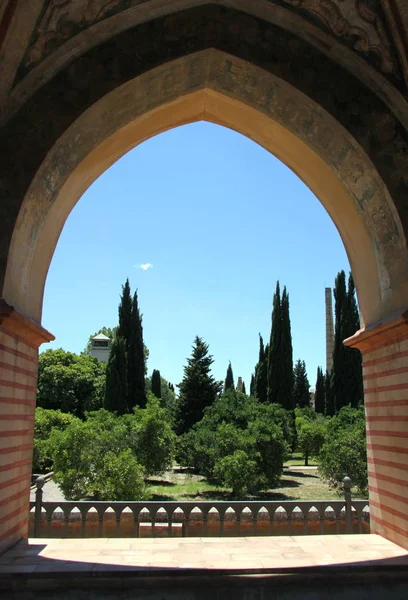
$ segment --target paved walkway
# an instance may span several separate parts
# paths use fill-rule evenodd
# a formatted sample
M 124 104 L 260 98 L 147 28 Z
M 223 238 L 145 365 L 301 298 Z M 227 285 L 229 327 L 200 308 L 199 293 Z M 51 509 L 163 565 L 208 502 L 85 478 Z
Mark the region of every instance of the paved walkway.
M 348 569 L 354 566 L 375 567 L 408 567 L 408 551 L 374 534 L 361 535 L 338 535 L 281 537 L 150 539 L 115 538 L 87 539 L 32 539 L 27 543 L 21 542 L 0 558 L 0 574 L 41 574 L 72 571 L 84 574 L 98 572 L 134 570 L 145 573 L 162 570 L 178 572 L 199 569 L 209 573 L 232 574 L 236 572 L 256 573 L 266 569 L 273 573 L 308 567 L 336 566 L 336 570 L 342 567 Z

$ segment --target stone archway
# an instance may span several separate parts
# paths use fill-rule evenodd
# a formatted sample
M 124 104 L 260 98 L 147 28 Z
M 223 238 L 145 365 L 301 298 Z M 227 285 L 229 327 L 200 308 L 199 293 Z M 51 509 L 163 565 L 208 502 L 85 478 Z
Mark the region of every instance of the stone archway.
M 268 149 L 298 174 L 327 208 L 343 239 L 355 277 L 365 330 L 348 342 L 364 350 L 370 477 L 373 529 L 407 546 L 408 524 L 406 501 L 400 491 L 406 485 L 408 400 L 404 397 L 408 386 L 408 333 L 406 310 L 408 303 L 408 262 L 406 236 L 407 223 L 403 220 L 405 159 L 400 155 L 398 143 L 403 143 L 405 132 L 393 113 L 362 84 L 317 51 L 273 26 L 269 28 L 236 12 L 211 8 L 211 12 L 187 11 L 170 20 L 140 25 L 136 31 L 126 31 L 77 59 L 40 88 L 2 128 L 0 142 L 10 150 L 1 168 L 2 189 L 7 200 L 0 227 L 2 235 L 0 280 L 4 302 L 0 307 L 1 402 L 3 481 L 0 496 L 4 517 L 0 522 L 0 544 L 5 547 L 25 534 L 35 397 L 36 347 L 50 336 L 40 326 L 43 290 L 47 271 L 59 234 L 72 207 L 91 183 L 127 150 L 153 135 L 184 123 L 204 119 L 236 129 Z M 261 61 L 267 43 L 272 53 L 277 50 L 286 41 L 285 56 L 272 64 Z M 166 54 L 156 40 L 154 56 L 147 36 L 153 32 L 164 35 L 171 48 Z M 302 52 L 307 52 L 312 65 L 312 78 L 304 76 Z M 132 61 L 128 51 L 131 43 L 146 55 Z M 352 101 L 344 98 L 344 86 L 353 86 Z M 206 34 L 202 37 L 199 23 L 205 23 Z

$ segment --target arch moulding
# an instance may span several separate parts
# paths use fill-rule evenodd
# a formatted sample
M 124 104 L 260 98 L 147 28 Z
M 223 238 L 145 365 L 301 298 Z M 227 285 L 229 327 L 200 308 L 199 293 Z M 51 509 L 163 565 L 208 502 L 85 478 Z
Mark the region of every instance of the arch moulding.
M 356 283 L 363 320 L 367 324 L 373 323 L 408 305 L 407 250 L 401 224 L 385 185 L 369 158 L 355 140 L 333 117 L 298 90 L 269 72 L 218 50 L 207 49 L 173 61 L 139 76 L 115 89 L 85 111 L 64 133 L 50 151 L 31 183 L 20 210 L 10 247 L 3 296 L 8 303 L 37 320 L 41 320 L 43 290 L 48 269 L 59 235 L 72 208 L 92 182 L 127 151 L 145 140 L 170 128 L 198 120 L 207 120 L 236 130 L 263 146 L 293 170 L 318 197 L 332 218 L 344 242 Z M 271 181 L 271 201 L 285 201 L 273 198 Z

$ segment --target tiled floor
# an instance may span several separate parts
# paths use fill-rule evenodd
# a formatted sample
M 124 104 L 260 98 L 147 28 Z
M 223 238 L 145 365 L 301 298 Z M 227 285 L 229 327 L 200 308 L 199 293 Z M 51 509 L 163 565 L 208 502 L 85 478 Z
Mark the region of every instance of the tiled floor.
M 270 572 L 308 567 L 337 566 L 381 566 L 394 567 L 400 565 L 408 566 L 408 551 L 376 535 L 339 535 L 280 537 L 212 538 L 144 539 L 116 539 L 112 538 L 92 539 L 31 539 L 28 544 L 22 542 L 0 557 L 0 574 L 13 573 L 51 573 L 73 571 L 82 572 L 130 570 L 149 572 L 163 569 L 170 570 L 181 570 L 196 569 L 231 573 L 241 569 L 257 571 L 266 569 Z

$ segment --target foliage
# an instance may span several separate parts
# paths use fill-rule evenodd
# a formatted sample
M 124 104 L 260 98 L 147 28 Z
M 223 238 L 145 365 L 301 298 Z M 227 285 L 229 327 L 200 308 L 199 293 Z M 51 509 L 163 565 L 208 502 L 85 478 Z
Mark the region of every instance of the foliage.
M 310 406 L 310 386 L 307 375 L 305 362 L 298 359 L 295 365 L 293 373 L 294 382 L 293 391 L 294 405 L 298 407 L 305 407 Z
M 154 395 L 158 398 L 160 399 L 162 394 L 161 389 L 161 380 L 160 371 L 155 369 L 154 369 L 152 373 L 151 380 L 151 390 Z
M 166 409 L 160 407 L 159 400 L 150 394 L 146 409 L 136 409 L 135 413 L 118 416 L 106 410 L 101 410 L 87 414 L 86 422 L 75 420 L 63 431 L 53 430 L 50 439 L 51 451 L 54 462 L 54 477 L 67 499 L 78 500 L 89 496 L 102 500 L 136 500 L 144 498 L 145 489 L 144 476 L 160 473 L 173 464 L 175 436 L 171 428 Z
M 342 408 L 336 416 L 331 419 L 328 425 L 327 441 L 323 446 L 320 453 L 319 471 L 332 487 L 341 488 L 344 476 L 349 476 L 362 495 L 367 494 L 368 483 L 367 466 L 367 454 L 364 409 L 348 406 Z
M 179 462 L 187 466 L 193 466 L 197 472 L 216 480 L 223 485 L 229 485 L 221 477 L 232 470 L 236 459 L 222 460 L 228 457 L 233 457 L 238 450 L 244 452 L 248 460 L 255 464 L 250 479 L 237 485 L 241 490 L 244 486 L 251 490 L 262 489 L 275 484 L 282 472 L 283 461 L 288 452 L 288 446 L 280 423 L 289 421 L 284 410 L 279 406 L 262 403 L 254 398 L 246 396 L 239 392 L 229 391 L 217 400 L 205 410 L 203 419 L 191 430 L 181 437 L 178 454 Z M 238 493 L 238 488 L 233 491 Z
M 315 389 L 315 409 L 316 413 L 325 414 L 326 410 L 325 405 L 325 380 L 321 366 L 317 370 L 317 375 Z
M 339 411 L 341 407 L 347 405 L 358 406 L 363 400 L 362 358 L 358 350 L 344 346 L 343 341 L 354 334 L 360 327 L 359 315 L 355 295 L 355 287 L 351 272 L 349 276 L 347 291 L 345 271 L 340 271 L 336 277 L 334 290 L 335 304 L 335 335 L 333 355 L 333 367 L 331 375 L 331 385 L 334 401 L 335 410 Z
M 256 491 L 258 484 L 258 480 L 256 472 L 256 462 L 250 459 L 245 450 L 235 450 L 233 454 L 228 455 L 218 459 L 215 464 L 214 469 L 214 476 L 227 487 L 232 488 L 232 495 L 235 497 L 242 497 L 248 492 Z
M 105 382 L 106 365 L 95 358 L 84 354 L 79 355 L 60 349 L 55 350 L 49 349 L 39 355 L 37 403 L 40 408 L 59 410 L 65 413 L 71 413 L 83 419 L 85 411 L 96 410 L 102 407 Z
M 289 296 L 285 286 L 280 297 L 280 288 L 278 280 L 273 300 L 272 324 L 268 356 L 268 398 L 269 402 L 281 404 L 286 410 L 293 410 L 294 406 L 293 391 L 293 357 L 291 329 L 289 310 Z
M 128 384 L 128 407 L 130 411 L 134 406 L 145 407 L 147 401 L 145 385 L 145 377 L 146 369 L 143 338 L 142 316 L 139 311 L 137 290 L 133 296 L 131 314 L 131 326 L 129 343 L 127 348 L 128 366 L 128 374 L 127 378 Z
M 229 363 L 224 384 L 224 392 L 228 390 L 235 390 L 233 373 L 231 363 L 230 361 Z
M 246 394 L 246 388 L 244 380 L 242 383 L 242 392 L 245 396 Z
M 305 466 L 307 466 L 309 457 L 318 455 L 326 439 L 326 423 L 325 418 L 319 415 L 312 419 L 302 416 L 297 416 L 296 419 L 297 441 L 298 448 L 304 457 L 305 461 Z
M 253 374 L 251 374 L 250 387 L 250 396 L 255 397 L 256 397 L 256 390 L 255 379 L 255 375 Z
M 272 321 L 271 328 L 269 348 L 269 355 L 267 358 L 268 369 L 267 378 L 267 393 L 268 401 L 272 403 L 276 402 L 279 395 L 279 377 L 281 346 L 282 328 L 281 309 L 281 303 L 280 284 L 277 280 L 276 289 L 273 298 L 273 304 L 271 320 Z
M 174 390 L 174 386 L 162 377 L 160 377 L 161 391 L 160 401 L 160 405 L 167 410 L 171 423 L 174 425 L 176 417 L 177 406 L 177 402 L 176 395 Z M 152 392 L 152 378 L 145 378 L 147 394 L 149 395 L 149 391 Z
M 261 402 L 267 402 L 267 354 L 265 351 L 262 337 L 259 333 L 259 355 L 258 362 L 255 368 L 255 395 L 257 399 Z
M 212 404 L 220 392 L 222 384 L 214 379 L 210 372 L 211 366 L 213 362 L 213 357 L 208 354 L 208 345 L 202 339 L 196 336 L 193 345 L 193 349 L 191 358 L 187 359 L 187 364 L 184 368 L 184 376 L 182 381 L 179 385 L 180 395 L 177 410 L 177 427 L 178 433 L 184 433 L 190 429 L 193 425 L 201 420 L 203 416 L 204 409 Z
M 168 468 L 172 466 L 174 458 L 176 438 L 171 426 L 169 415 L 166 409 L 160 406 L 159 400 L 151 393 L 148 396 L 147 404 L 145 409 L 135 409 L 135 416 L 130 420 L 134 422 L 131 427 L 132 437 L 136 442 L 134 449 L 135 454 L 145 470 L 147 475 L 159 474 Z
M 42 473 L 52 469 L 52 447 L 50 443 L 50 437 L 53 430 L 64 431 L 70 425 L 79 420 L 71 414 L 63 413 L 59 410 L 45 409 L 37 407 L 35 412 L 34 435 L 33 462 L 33 473 Z
M 117 335 L 111 344 L 110 354 L 106 370 L 106 388 L 105 393 L 104 408 L 110 411 L 115 412 L 121 415 L 128 412 L 127 395 L 127 362 L 126 343 L 123 337 Z

